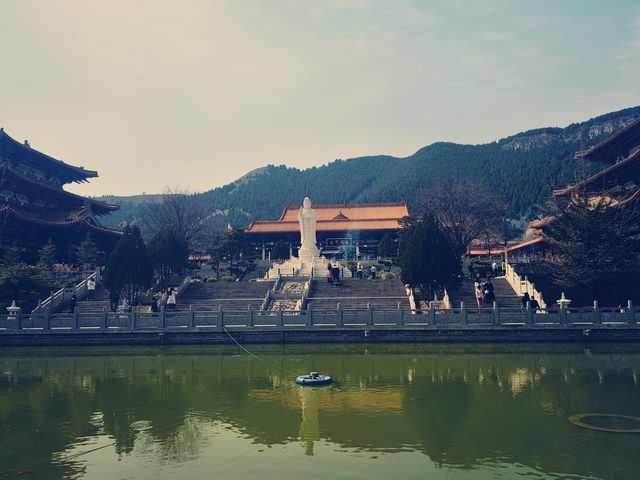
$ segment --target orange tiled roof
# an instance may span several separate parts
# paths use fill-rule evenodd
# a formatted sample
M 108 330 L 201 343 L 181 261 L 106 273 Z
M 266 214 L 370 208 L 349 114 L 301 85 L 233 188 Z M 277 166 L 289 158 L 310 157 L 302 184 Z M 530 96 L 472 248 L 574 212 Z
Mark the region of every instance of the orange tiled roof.
M 353 205 L 345 204 L 319 205 L 313 205 L 317 218 L 317 232 L 336 231 L 383 230 L 396 230 L 400 227 L 399 220 L 408 215 L 408 209 L 405 202 L 397 203 Z M 288 205 L 278 221 L 255 221 L 244 231 L 248 233 L 284 233 L 299 232 L 298 212 L 300 207 Z

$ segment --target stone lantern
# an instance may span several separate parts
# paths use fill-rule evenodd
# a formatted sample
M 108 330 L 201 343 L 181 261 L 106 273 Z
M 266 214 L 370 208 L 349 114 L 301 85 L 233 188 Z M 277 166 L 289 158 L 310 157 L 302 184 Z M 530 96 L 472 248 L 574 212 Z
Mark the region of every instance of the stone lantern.
M 13 300 L 11 305 L 8 307 L 6 307 L 7 313 L 8 311 L 9 316 L 14 317 L 16 317 L 21 311 L 21 307 L 17 307 L 15 300 Z

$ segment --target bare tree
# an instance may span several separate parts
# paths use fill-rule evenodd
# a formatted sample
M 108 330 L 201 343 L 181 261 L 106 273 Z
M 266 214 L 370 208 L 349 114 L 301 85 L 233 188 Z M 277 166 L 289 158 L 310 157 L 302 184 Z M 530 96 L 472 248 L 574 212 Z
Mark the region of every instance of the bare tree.
M 146 201 L 141 208 L 142 221 L 149 234 L 153 236 L 164 231 L 171 231 L 191 249 L 201 243 L 205 236 L 206 227 L 205 222 L 209 214 L 209 210 L 202 200 L 186 188 L 180 187 L 171 187 L 167 186 L 162 193 L 160 201 Z
M 420 214 L 432 215 L 440 228 L 460 255 L 464 254 L 473 240 L 490 236 L 498 236 L 502 235 L 505 223 L 506 205 L 500 197 L 492 192 L 483 183 L 468 180 L 458 181 L 451 179 L 442 179 L 422 190 L 418 196 L 417 207 Z

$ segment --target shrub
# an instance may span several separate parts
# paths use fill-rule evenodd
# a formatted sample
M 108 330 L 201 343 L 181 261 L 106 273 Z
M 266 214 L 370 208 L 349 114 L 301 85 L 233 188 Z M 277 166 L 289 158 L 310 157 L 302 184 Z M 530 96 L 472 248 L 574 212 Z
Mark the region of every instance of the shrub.
M 226 275 L 221 277 L 221 281 L 226 282 L 233 282 L 234 280 L 232 276 L 231 276 Z
M 395 275 L 391 272 L 383 272 L 381 276 L 382 279 L 385 280 L 389 280 L 395 278 Z

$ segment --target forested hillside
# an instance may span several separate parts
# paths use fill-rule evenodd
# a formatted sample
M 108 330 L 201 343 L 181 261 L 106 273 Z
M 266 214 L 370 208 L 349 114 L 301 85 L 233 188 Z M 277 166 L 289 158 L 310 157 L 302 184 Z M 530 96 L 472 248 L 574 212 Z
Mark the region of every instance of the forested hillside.
M 211 208 L 213 221 L 223 227 L 227 224 L 244 225 L 255 219 L 278 219 L 285 204 L 301 203 L 304 196 L 310 196 L 315 203 L 359 203 L 407 200 L 411 206 L 419 191 L 440 177 L 477 179 L 485 183 L 508 203 L 510 217 L 516 218 L 536 216 L 538 206 L 548 198 L 552 189 L 571 183 L 603 167 L 573 158 L 574 153 L 599 142 L 640 115 L 640 107 L 633 107 L 562 128 L 546 128 L 527 131 L 489 144 L 465 145 L 438 142 L 423 148 L 408 157 L 374 156 L 334 161 L 326 165 L 302 170 L 281 166 L 270 165 L 255 171 L 230 184 L 199 194 L 200 198 Z M 108 197 L 108 200 L 122 205 L 121 211 L 104 220 L 104 224 L 113 225 L 136 221 L 140 196 L 136 196 L 134 202 L 128 197 Z

